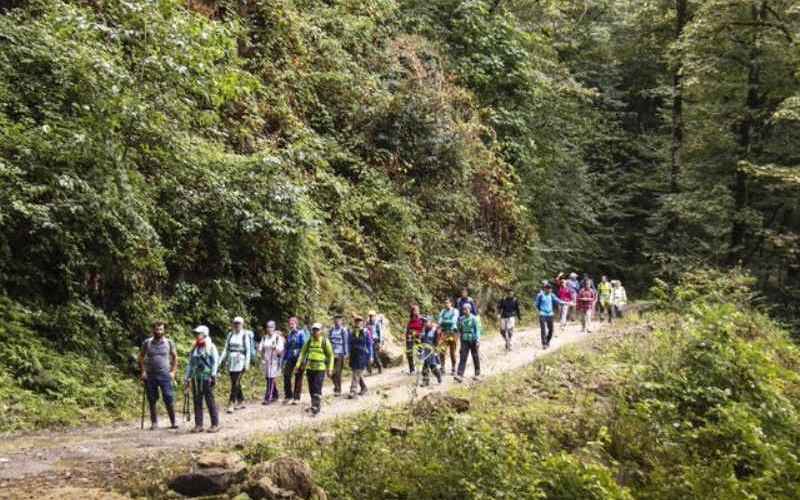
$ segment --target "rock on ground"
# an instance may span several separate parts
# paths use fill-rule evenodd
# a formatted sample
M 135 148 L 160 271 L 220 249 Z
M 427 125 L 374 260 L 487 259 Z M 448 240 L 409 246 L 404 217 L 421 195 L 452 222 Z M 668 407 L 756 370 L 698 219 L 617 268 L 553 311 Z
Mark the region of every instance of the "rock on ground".
M 420 401 L 416 403 L 413 409 L 414 416 L 423 417 L 441 412 L 449 412 L 462 413 L 467 412 L 470 408 L 470 401 L 466 399 L 452 396 L 445 393 L 434 392 L 426 395 Z
M 194 497 L 219 494 L 226 492 L 231 486 L 245 479 L 246 473 L 246 466 L 238 454 L 211 452 L 202 455 L 197 459 L 192 471 L 175 477 L 168 484 L 169 488 L 185 496 Z
M 314 483 L 311 469 L 304 461 L 289 457 L 281 457 L 274 460 L 254 466 L 249 475 L 250 480 L 244 489 L 255 500 L 263 499 L 274 500 L 282 499 L 299 500 L 327 500 L 327 493 Z

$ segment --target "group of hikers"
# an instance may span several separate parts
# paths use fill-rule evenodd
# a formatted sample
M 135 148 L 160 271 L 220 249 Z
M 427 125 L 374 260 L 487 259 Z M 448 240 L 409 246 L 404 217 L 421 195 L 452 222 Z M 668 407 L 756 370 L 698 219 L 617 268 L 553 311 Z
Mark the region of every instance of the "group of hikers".
M 195 339 L 191 347 L 183 375 L 185 398 L 184 414 L 189 414 L 188 397 L 192 398 L 195 425 L 191 432 L 204 432 L 204 405 L 209 413 L 211 425 L 206 432 L 216 433 L 220 428 L 220 419 L 213 391 L 222 366 L 227 370 L 230 380 L 230 390 L 226 412 L 232 413 L 245 407 L 242 380 L 244 373 L 259 360 L 265 384 L 262 404 L 268 405 L 278 401 L 280 380 L 283 386 L 283 404 L 299 404 L 305 377 L 311 399 L 310 415 L 315 416 L 320 412 L 325 377 L 332 379 L 334 396 L 342 396 L 344 367 L 350 367 L 350 384 L 347 397 L 355 399 L 368 393 L 365 375 L 383 371 L 381 355 L 385 340 L 384 318 L 371 309 L 366 319 L 354 313 L 350 327 L 346 326 L 343 315 L 336 313 L 326 335 L 322 324 L 316 323 L 304 328 L 297 317 L 288 318 L 286 333 L 279 331 L 274 321 L 269 321 L 258 339 L 252 330 L 248 330 L 242 317 L 234 318 L 224 341 L 221 354 L 211 338 L 209 326 L 200 325 L 193 329 Z M 409 375 L 421 375 L 421 385 L 429 386 L 431 373 L 441 384 L 449 356 L 452 376 L 457 383 L 463 381 L 468 359 L 472 360 L 474 380 L 480 377 L 480 341 L 483 328 L 478 305 L 465 287 L 456 300 L 448 298 L 438 315 L 423 316 L 417 304 L 411 304 L 404 334 Z M 553 336 L 553 316 L 559 311 L 562 328 L 578 313 L 584 333 L 589 331 L 593 312 L 596 308 L 610 321 L 615 317 L 621 317 L 627 301 L 625 290 L 619 281 L 610 281 L 604 276 L 596 287 L 589 276 L 580 279 L 573 273 L 566 277 L 561 274 L 551 281 L 545 281 L 534 301 L 539 316 L 542 348 L 547 349 Z M 152 335 L 142 343 L 139 355 L 139 366 L 149 408 L 151 429 L 158 429 L 157 400 L 163 398 L 172 429 L 177 429 L 173 384 L 176 379 L 178 360 L 176 346 L 165 334 L 165 323 L 160 321 L 153 325 Z M 496 306 L 506 350 L 511 351 L 515 322 L 521 318 L 519 302 L 510 288 Z

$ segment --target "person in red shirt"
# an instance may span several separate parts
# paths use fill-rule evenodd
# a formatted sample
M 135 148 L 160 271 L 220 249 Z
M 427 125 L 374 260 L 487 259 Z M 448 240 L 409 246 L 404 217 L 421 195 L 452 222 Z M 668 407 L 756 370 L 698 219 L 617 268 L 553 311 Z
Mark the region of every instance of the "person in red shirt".
M 410 306 L 410 317 L 406 329 L 406 334 L 405 338 L 406 342 L 406 353 L 409 369 L 409 374 L 414 375 L 415 373 L 414 351 L 415 347 L 418 342 L 425 325 L 424 319 L 420 316 L 420 308 L 416 303 Z
M 591 326 L 592 314 L 597 298 L 597 294 L 591 287 L 591 283 L 589 280 L 585 280 L 582 287 L 578 293 L 577 298 L 577 304 L 576 308 L 580 317 L 582 326 L 582 333 L 591 333 L 590 326 Z

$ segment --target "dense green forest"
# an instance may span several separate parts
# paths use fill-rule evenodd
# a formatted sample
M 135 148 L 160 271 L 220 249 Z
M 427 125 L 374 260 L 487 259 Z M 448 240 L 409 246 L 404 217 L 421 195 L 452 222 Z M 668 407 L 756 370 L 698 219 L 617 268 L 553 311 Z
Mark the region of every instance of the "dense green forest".
M 800 84 L 800 7 L 785 0 L 516 0 L 466 1 L 444 0 L 109 1 L 1 0 L 0 11 L 0 397 L 5 429 L 74 422 L 83 415 L 121 415 L 135 389 L 130 370 L 131 354 L 155 318 L 165 318 L 177 337 L 191 324 L 208 322 L 216 335 L 236 313 L 260 323 L 295 313 L 312 318 L 374 304 L 392 316 L 413 299 L 428 307 L 467 283 L 485 305 L 505 285 L 530 295 L 540 279 L 571 269 L 611 274 L 643 293 L 657 278 L 673 284 L 683 272 L 739 266 L 755 277 L 763 300 L 784 320 L 797 322 L 800 293 Z

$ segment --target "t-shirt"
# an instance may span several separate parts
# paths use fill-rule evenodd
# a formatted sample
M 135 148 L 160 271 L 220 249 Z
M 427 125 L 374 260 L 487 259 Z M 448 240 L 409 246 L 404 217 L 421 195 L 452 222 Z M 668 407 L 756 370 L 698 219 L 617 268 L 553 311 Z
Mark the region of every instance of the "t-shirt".
M 144 363 L 145 371 L 148 376 L 169 376 L 171 371 L 171 356 L 177 352 L 174 343 L 170 340 L 164 337 L 157 340 L 152 336 L 143 343 L 142 348 L 144 352 Z

